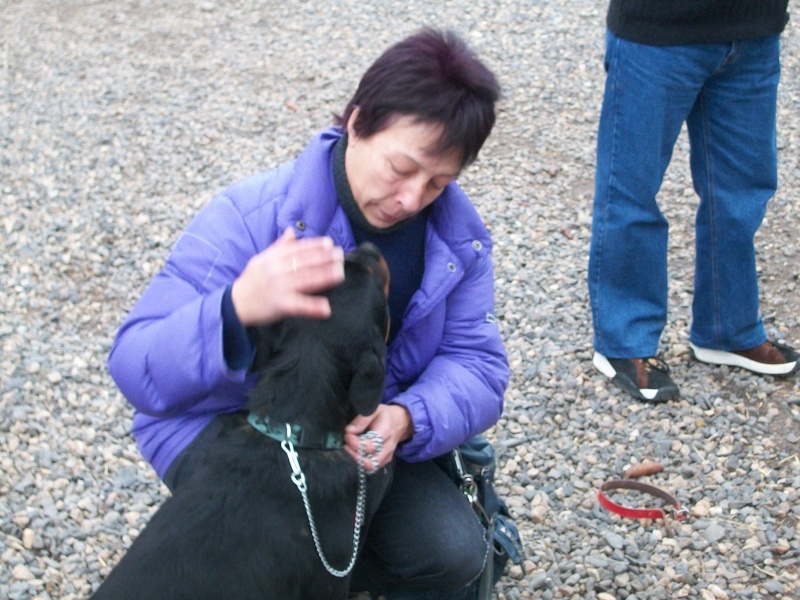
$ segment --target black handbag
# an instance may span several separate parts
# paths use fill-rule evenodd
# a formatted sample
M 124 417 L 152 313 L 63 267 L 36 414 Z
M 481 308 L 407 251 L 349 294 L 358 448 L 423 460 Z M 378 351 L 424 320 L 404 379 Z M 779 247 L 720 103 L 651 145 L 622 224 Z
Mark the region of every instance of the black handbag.
M 496 468 L 496 459 L 494 449 L 487 439 L 481 436 L 476 436 L 466 441 L 452 452 L 437 459 L 440 465 L 460 488 L 473 507 L 479 520 L 486 530 L 486 537 L 490 552 L 483 573 L 467 589 L 465 600 L 491 600 L 493 587 L 503 574 L 506 564 L 510 560 L 515 564 L 521 564 L 523 557 L 522 542 L 517 528 L 505 502 L 497 495 L 493 486 L 493 480 Z

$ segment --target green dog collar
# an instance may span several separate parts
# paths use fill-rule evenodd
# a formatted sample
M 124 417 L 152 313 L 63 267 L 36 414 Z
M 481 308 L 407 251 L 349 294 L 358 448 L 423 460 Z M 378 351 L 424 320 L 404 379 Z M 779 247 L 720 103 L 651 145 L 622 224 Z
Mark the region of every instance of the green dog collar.
M 250 411 L 247 418 L 250 425 L 262 434 L 280 442 L 288 441 L 298 448 L 333 450 L 342 448 L 344 443 L 342 434 L 332 432 L 327 432 L 315 435 L 299 425 L 293 424 L 271 422 L 267 416 L 261 417 Z M 290 434 L 287 438 L 287 424 Z

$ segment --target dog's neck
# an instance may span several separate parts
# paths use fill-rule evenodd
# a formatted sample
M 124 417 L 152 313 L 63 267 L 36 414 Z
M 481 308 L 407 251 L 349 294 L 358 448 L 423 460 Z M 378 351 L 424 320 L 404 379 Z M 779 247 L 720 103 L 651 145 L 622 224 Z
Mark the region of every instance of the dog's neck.
M 260 416 L 253 412 L 249 412 L 247 419 L 250 425 L 260 433 L 279 442 L 290 442 L 294 447 L 306 449 L 329 450 L 339 450 L 344 444 L 343 434 L 331 431 L 321 432 L 292 423 L 277 422 L 266 416 Z
M 300 432 L 300 446 L 328 444 L 328 439 L 341 438 L 345 427 L 355 414 L 348 401 L 348 386 L 350 375 L 346 367 L 327 355 L 323 357 L 318 355 L 324 350 L 312 344 L 299 362 L 286 369 L 280 367 L 280 356 L 276 357 L 277 366 L 267 366 L 247 403 L 247 408 L 258 422 L 266 422 L 265 429 L 274 432 L 279 437 L 285 437 L 286 425 L 289 424 L 293 431 Z

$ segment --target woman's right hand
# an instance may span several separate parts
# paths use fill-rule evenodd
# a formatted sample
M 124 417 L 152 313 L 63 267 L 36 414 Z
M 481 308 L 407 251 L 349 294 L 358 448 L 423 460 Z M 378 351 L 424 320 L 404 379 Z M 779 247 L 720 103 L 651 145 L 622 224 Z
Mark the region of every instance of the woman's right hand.
M 268 248 L 251 258 L 245 269 L 233 284 L 231 294 L 233 304 L 242 325 L 246 327 L 268 324 L 287 317 L 328 318 L 331 312 L 327 297 L 312 295 L 340 284 L 344 279 L 344 261 L 342 248 L 334 245 L 332 239 L 327 237 L 296 239 L 294 231 L 290 228 Z

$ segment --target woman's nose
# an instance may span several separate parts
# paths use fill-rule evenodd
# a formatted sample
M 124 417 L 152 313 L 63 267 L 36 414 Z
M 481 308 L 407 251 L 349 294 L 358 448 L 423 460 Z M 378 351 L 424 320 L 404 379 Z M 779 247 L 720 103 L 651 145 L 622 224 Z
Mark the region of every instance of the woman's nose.
M 414 178 L 407 181 L 403 187 L 399 196 L 400 203 L 407 214 L 416 214 L 422 207 L 424 201 L 426 185 L 420 178 Z

